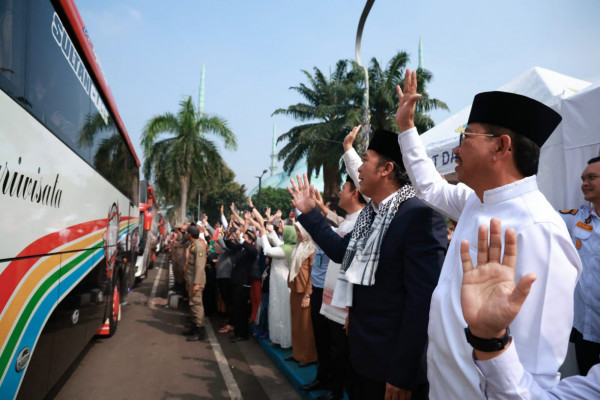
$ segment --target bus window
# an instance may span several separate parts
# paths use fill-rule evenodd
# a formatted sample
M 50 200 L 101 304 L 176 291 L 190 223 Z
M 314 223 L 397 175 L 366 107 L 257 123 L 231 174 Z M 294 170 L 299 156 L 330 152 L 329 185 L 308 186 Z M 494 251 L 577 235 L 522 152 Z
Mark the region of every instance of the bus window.
M 79 138 L 79 133 L 84 125 L 86 116 L 91 113 L 91 101 L 88 94 L 90 89 L 91 79 L 82 61 L 58 16 L 54 11 L 50 2 L 46 1 L 28 10 L 27 23 L 28 37 L 37 39 L 28 41 L 26 58 L 27 74 L 25 85 L 26 97 L 31 106 L 30 111 L 66 144 L 74 150 L 78 148 Z
M 25 43 L 24 2 L 16 0 L 0 0 L 0 88 L 16 100 L 24 101 L 24 55 Z

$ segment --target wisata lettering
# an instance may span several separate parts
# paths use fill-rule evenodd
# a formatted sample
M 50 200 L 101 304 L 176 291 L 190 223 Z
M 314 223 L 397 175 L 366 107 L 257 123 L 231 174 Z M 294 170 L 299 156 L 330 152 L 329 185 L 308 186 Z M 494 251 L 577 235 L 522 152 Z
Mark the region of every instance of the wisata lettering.
M 59 174 L 55 175 L 53 184 L 44 184 L 43 176 L 32 177 L 18 171 L 10 169 L 7 161 L 4 165 L 0 165 L 0 191 L 1 195 L 28 200 L 34 203 L 57 208 L 61 206 L 62 190 L 59 186 Z M 21 158 L 19 158 L 19 165 L 21 162 Z M 40 174 L 40 168 L 37 173 Z

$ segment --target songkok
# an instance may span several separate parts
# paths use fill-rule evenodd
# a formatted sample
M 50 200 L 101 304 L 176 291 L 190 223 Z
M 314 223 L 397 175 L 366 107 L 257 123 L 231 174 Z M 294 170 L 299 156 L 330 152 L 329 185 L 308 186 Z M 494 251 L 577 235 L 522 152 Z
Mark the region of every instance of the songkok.
M 199 234 L 200 234 L 199 228 L 195 225 L 191 225 L 187 228 L 186 232 L 192 236 L 195 239 L 199 238 Z
M 549 107 L 531 98 L 522 95 L 506 92 L 494 91 L 481 93 L 475 96 L 468 121 L 469 124 L 473 122 L 495 125 L 509 129 L 531 140 L 540 147 L 542 146 L 555 129 L 562 119 L 560 115 Z
M 368 150 L 372 150 L 390 159 L 395 162 L 404 170 L 404 167 L 398 141 L 398 134 L 393 132 L 379 129 L 374 132 L 368 146 Z

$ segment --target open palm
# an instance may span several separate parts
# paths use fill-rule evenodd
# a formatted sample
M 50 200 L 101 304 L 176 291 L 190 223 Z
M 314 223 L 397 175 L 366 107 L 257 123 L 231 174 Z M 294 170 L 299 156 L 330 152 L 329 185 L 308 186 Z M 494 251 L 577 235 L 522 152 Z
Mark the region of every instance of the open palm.
M 507 229 L 505 235 L 505 245 L 504 256 L 501 260 L 501 221 L 494 217 L 490 223 L 490 240 L 488 246 L 488 227 L 484 225 L 479 227 L 477 267 L 474 269 L 469 252 L 469 244 L 466 240 L 461 243 L 461 258 L 463 265 L 463 280 L 461 292 L 461 302 L 464 317 L 473 335 L 483 338 L 494 338 L 502 336 L 505 330 L 517 315 L 527 296 L 536 277 L 533 273 L 527 274 L 515 286 L 515 268 L 517 253 L 516 234 L 513 229 Z

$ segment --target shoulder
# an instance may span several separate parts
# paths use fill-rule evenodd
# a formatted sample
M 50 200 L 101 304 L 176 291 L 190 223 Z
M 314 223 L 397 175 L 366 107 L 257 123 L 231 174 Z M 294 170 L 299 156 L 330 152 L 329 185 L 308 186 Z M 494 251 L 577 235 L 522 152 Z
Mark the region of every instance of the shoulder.
M 579 209 L 567 209 L 563 210 L 559 210 L 560 215 L 561 214 L 568 215 L 576 215 L 579 211 Z

